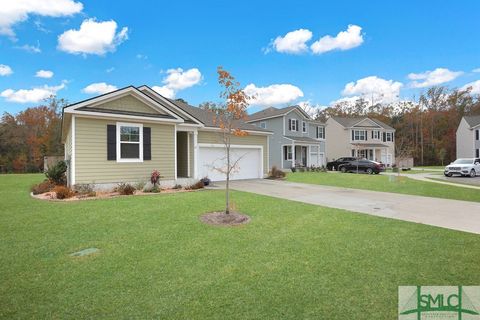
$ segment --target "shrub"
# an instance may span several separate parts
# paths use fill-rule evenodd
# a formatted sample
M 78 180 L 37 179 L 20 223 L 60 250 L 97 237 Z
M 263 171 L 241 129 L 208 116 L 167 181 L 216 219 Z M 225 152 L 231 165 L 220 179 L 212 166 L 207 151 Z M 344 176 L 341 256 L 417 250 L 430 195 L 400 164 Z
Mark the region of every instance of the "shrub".
M 115 191 L 119 193 L 121 195 L 133 195 L 135 191 L 135 187 L 130 184 L 126 183 L 120 183 L 115 189 Z
M 64 199 L 71 198 L 73 195 L 74 197 L 74 191 L 68 187 L 64 186 L 56 186 L 53 190 L 56 194 L 56 198 L 59 199 Z
M 281 170 L 276 167 L 277 166 L 272 166 L 271 171 L 269 173 L 269 178 L 275 179 L 279 179 L 284 178 L 286 174 Z
M 191 185 L 185 187 L 186 190 L 195 190 L 199 189 L 204 188 L 204 183 L 201 181 L 199 181 Z
M 207 177 L 202 178 L 200 181 L 205 185 L 203 186 L 208 186 L 211 182 L 211 180 Z
M 150 182 L 151 180 L 151 182 L 154 186 L 158 184 L 160 177 L 161 177 L 160 174 L 158 170 L 154 170 L 151 174 Z
M 56 185 L 65 185 L 66 183 L 66 177 L 67 165 L 65 161 L 59 161 L 54 165 L 48 168 L 48 169 L 45 173 L 46 177 L 52 182 Z
M 294 173 L 296 172 L 296 167 L 292 166 L 291 168 L 291 172 Z
M 44 193 L 52 191 L 52 190 L 55 186 L 53 183 L 48 180 L 46 180 L 42 182 L 31 187 L 31 192 L 35 195 Z
M 154 185 L 151 189 L 150 192 L 155 193 L 160 193 L 161 191 L 161 187 L 160 189 L 158 185 Z
M 179 184 L 175 184 L 172 188 L 173 189 L 180 189 L 183 187 Z
M 144 190 L 146 183 L 142 181 L 140 181 L 136 183 L 135 186 L 136 190 L 140 190 L 138 191 Z
M 74 188 L 77 193 L 82 196 L 93 197 L 97 196 L 96 195 L 96 193 L 92 185 L 90 184 L 76 184 Z

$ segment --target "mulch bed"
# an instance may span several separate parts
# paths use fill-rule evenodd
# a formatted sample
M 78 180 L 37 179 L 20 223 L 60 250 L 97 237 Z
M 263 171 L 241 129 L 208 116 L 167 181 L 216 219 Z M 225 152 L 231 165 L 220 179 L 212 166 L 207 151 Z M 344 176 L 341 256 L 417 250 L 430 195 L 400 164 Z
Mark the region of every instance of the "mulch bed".
M 218 226 L 233 226 L 245 224 L 249 223 L 251 219 L 248 215 L 241 214 L 237 212 L 230 212 L 229 214 L 225 214 L 222 210 L 221 212 L 213 212 L 207 213 L 201 216 L 200 217 L 200 221 L 207 224 Z

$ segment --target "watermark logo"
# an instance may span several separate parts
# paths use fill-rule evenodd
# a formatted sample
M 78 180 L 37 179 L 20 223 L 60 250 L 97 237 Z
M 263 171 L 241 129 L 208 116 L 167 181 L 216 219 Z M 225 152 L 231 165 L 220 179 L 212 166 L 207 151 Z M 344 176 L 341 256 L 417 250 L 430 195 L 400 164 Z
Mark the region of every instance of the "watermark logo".
M 480 286 L 399 286 L 399 303 L 398 308 L 399 320 L 434 320 L 438 319 L 459 320 L 480 320 Z

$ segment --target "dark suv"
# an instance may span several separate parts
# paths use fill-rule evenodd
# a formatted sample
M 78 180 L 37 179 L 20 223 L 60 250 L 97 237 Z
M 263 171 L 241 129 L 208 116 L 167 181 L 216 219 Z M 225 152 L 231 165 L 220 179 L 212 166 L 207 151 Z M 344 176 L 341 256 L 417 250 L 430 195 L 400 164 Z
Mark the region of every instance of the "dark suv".
M 348 163 L 352 161 L 354 161 L 357 159 L 354 157 L 342 157 L 332 161 L 328 162 L 326 165 L 327 169 L 330 170 L 338 170 L 338 168 L 340 165 Z
M 359 160 L 357 160 L 349 162 L 345 164 L 339 165 L 339 169 L 337 169 L 343 173 L 348 172 L 364 172 L 369 174 L 373 174 L 373 173 L 377 174 L 385 170 L 383 164 L 374 161 L 363 159 Z

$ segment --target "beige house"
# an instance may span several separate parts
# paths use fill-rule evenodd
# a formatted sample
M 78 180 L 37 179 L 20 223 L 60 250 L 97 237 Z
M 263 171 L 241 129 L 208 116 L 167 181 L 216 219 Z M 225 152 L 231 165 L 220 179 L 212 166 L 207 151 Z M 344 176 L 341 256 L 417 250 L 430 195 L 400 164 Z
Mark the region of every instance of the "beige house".
M 365 117 L 354 118 L 347 117 L 330 117 L 326 123 L 326 135 L 327 139 L 326 148 L 327 161 L 331 161 L 341 157 L 359 157 L 384 163 L 388 166 L 395 164 L 395 129 L 378 120 Z
M 225 154 L 220 132 L 212 113 L 186 104 L 180 101 L 165 98 L 147 86 L 137 87 L 131 86 L 67 106 L 63 109 L 62 140 L 65 146 L 65 158 L 68 164 L 68 184 L 72 186 L 78 184 L 93 184 L 99 187 L 110 187 L 121 182 L 131 182 L 148 181 L 153 170 L 158 170 L 162 177 L 160 182 L 164 185 L 188 183 L 206 176 L 213 180 L 224 180 L 224 175 L 218 169 L 225 166 Z M 231 149 L 234 160 L 240 159 L 231 179 L 263 178 L 268 172 L 268 145 L 269 131 L 242 122 L 238 125 L 249 134 L 242 137 L 233 137 Z
M 456 142 L 457 158 L 467 158 L 480 157 L 480 114 L 475 116 L 464 116 L 460 122 L 456 132 Z

